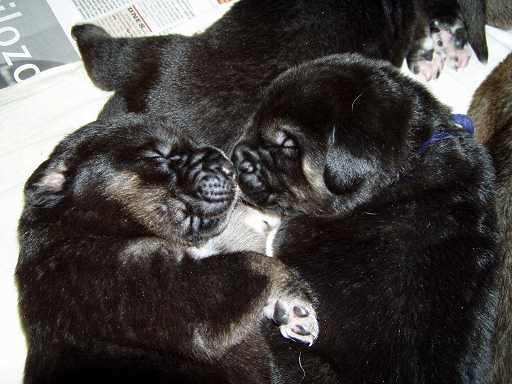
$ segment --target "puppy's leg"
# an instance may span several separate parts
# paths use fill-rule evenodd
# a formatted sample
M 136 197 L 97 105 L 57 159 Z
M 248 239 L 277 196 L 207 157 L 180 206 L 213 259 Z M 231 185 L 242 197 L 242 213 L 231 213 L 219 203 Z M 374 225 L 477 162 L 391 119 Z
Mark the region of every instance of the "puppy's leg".
M 415 74 L 427 81 L 438 78 L 444 66 L 446 59 L 446 54 L 442 51 L 435 49 L 435 42 L 431 35 L 427 35 L 427 36 L 417 41 L 414 50 L 413 48 L 407 58 L 407 63 L 410 70 Z
M 240 272 L 245 270 L 247 277 L 244 284 L 245 294 L 240 294 L 241 290 L 229 282 L 219 287 L 225 291 L 225 297 L 230 296 L 229 304 L 223 311 L 219 311 L 219 302 L 210 303 L 212 308 L 203 313 L 217 313 L 218 318 L 224 318 L 216 324 L 208 324 L 204 327 L 200 326 L 195 328 L 194 339 L 206 354 L 213 352 L 218 353 L 225 346 L 235 345 L 242 339 L 251 338 L 242 335 L 250 335 L 256 324 L 267 319 L 271 319 L 278 324 L 282 335 L 287 338 L 310 345 L 315 341 L 319 333 L 319 327 L 314 306 L 316 302 L 308 286 L 290 269 L 276 259 L 265 257 L 258 254 L 249 253 L 245 254 L 220 255 L 202 260 L 203 266 L 196 265 L 203 271 L 201 280 L 210 279 L 214 284 L 216 280 L 229 281 L 242 281 Z M 208 292 L 196 292 L 195 296 L 201 296 L 208 297 Z M 224 268 L 218 270 L 219 263 L 230 263 Z M 210 307 L 209 301 L 204 299 L 203 303 Z M 194 317 L 190 322 L 197 323 L 198 318 Z M 197 291 L 203 291 L 200 286 Z M 233 272 L 237 274 L 230 277 Z M 199 285 L 204 286 L 204 282 Z
M 453 44 L 456 50 L 460 50 L 467 42 L 472 47 L 479 61 L 483 63 L 487 62 L 488 54 L 488 50 L 486 42 L 485 31 L 486 16 L 485 13 L 485 0 L 430 0 L 426 2 L 424 2 L 426 17 L 434 34 L 440 30 L 444 30 L 450 33 L 453 37 Z M 461 51 L 459 54 L 465 56 Z
M 219 362 L 229 350 L 243 341 L 250 341 L 258 333 L 263 322 L 268 322 L 264 314 L 264 308 L 269 301 L 283 299 L 304 305 L 314 315 L 311 305 L 313 301 L 310 292 L 279 260 L 252 253 L 242 253 L 219 255 L 197 261 L 186 258 L 180 261 L 157 243 L 147 242 L 124 250 L 119 256 L 111 256 L 113 246 L 107 243 L 95 245 L 89 257 L 60 255 L 44 260 L 28 259 L 18 265 L 17 274 L 20 290 L 20 308 L 29 331 L 27 337 L 38 345 L 54 345 L 56 349 L 63 348 L 71 342 L 75 345 L 100 346 L 107 344 L 115 345 L 119 343 L 150 351 L 161 351 L 208 364 Z
M 416 43 L 410 51 L 407 57 L 407 62 L 410 70 L 428 80 L 438 77 L 445 63 L 456 70 L 465 67 L 469 61 L 471 55 L 470 44 L 481 62 L 485 63 L 488 57 L 487 46 L 485 36 L 485 6 L 483 0 L 459 0 L 450 2 L 433 0 L 429 2 L 425 12 L 425 21 L 419 25 L 428 25 L 426 29 L 422 26 L 417 29 L 415 39 Z
M 471 56 L 471 51 L 468 44 L 467 33 L 465 28 L 460 20 L 456 20 L 454 24 L 444 23 L 438 20 L 434 20 L 423 38 L 418 39 L 415 46 L 411 51 L 407 58 L 407 62 L 410 70 L 427 81 L 438 78 L 445 64 L 456 70 L 466 67 Z

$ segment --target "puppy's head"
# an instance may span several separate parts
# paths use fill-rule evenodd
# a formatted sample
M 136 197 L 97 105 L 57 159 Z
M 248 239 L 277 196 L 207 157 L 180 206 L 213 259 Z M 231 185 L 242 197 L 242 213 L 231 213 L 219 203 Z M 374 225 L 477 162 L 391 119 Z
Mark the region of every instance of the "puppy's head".
M 234 150 L 233 159 L 239 174 L 239 182 L 246 200 L 258 205 L 290 212 L 299 210 L 307 213 L 338 212 L 350 209 L 368 200 L 396 179 L 411 166 L 421 143 L 426 140 L 434 129 L 448 119 L 449 111 L 440 105 L 423 87 L 404 77 L 389 65 L 381 62 L 368 60 L 356 55 L 335 55 L 303 64 L 282 74 L 268 88 L 261 104 L 247 126 L 246 134 Z
M 81 129 L 67 137 L 55 150 L 48 160 L 35 171 L 26 185 L 26 205 L 36 215 L 45 215 L 46 219 L 65 221 L 76 228 L 106 234 L 115 233 L 128 236 L 155 236 L 185 244 L 196 244 L 218 234 L 223 229 L 237 198 L 237 191 L 232 164 L 219 150 L 209 147 L 198 147 L 181 133 L 173 129 L 167 121 L 145 118 L 131 115 L 109 123 L 94 123 Z

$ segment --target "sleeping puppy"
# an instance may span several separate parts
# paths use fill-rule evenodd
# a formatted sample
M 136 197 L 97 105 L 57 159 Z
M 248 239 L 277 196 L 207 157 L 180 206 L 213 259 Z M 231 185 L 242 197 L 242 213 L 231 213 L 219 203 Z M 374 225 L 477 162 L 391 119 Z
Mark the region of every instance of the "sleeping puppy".
M 478 140 L 488 148 L 493 159 L 496 170 L 496 202 L 501 244 L 500 250 L 501 266 L 498 276 L 498 301 L 496 333 L 494 341 L 494 356 L 492 376 L 492 383 L 499 384 L 507 384 L 512 382 L 512 237 L 512 83 L 512 55 L 509 55 L 488 77 L 480 86 L 475 93 L 469 110 L 469 114 L 475 123 Z
M 462 47 L 469 41 L 480 59 L 485 61 L 487 57 L 484 25 L 483 0 L 401 0 L 397 1 L 321 0 L 242 0 L 232 6 L 228 13 L 204 32 L 191 37 L 177 35 L 137 38 L 113 38 L 102 29 L 92 25 L 76 25 L 72 31 L 91 79 L 99 88 L 116 92 L 101 113 L 100 118 L 126 112 L 146 112 L 171 115 L 179 129 L 193 129 L 193 136 L 202 143 L 210 144 L 229 152 L 241 133 L 240 128 L 250 115 L 260 98 L 260 90 L 281 72 L 304 61 L 335 53 L 358 52 L 367 56 L 387 60 L 398 66 L 410 55 L 409 66 L 416 71 L 436 72 L 430 67 L 435 47 L 440 53 L 445 47 L 437 48 L 432 39 L 430 21 L 440 20 L 439 27 L 449 34 L 452 27 L 457 37 L 445 42 L 455 50 L 455 40 Z M 464 31 L 467 26 L 467 36 L 459 38 L 458 30 Z
M 442 105 L 421 85 L 403 76 L 390 65 L 355 55 L 335 55 L 296 66 L 278 77 L 268 88 L 233 155 L 244 197 L 255 205 L 282 213 L 284 217 L 273 243 L 275 257 L 297 270 L 309 284 L 319 301 L 321 336 L 312 348 L 302 355 L 302 363 L 307 373 L 311 355 L 318 354 L 330 360 L 342 383 L 484 383 L 489 370 L 495 309 L 496 223 L 493 205 L 494 176 L 490 158 L 484 149 L 452 121 L 448 108 Z
M 25 383 L 108 383 L 117 382 L 242 383 L 297 382 L 302 376 L 286 369 L 289 360 L 296 366 L 296 354 L 284 353 L 280 359 L 273 358 L 270 348 L 272 340 L 283 342 L 266 316 L 278 324 L 282 336 L 307 344 L 313 343 L 319 332 L 312 296 L 297 274 L 277 260 L 249 251 L 258 248 L 265 231 L 249 225 L 246 215 L 251 214 L 251 222 L 255 221 L 255 213 L 237 203 L 238 194 L 231 162 L 216 148 L 198 146 L 165 121 L 129 115 L 112 122 L 92 123 L 64 139 L 45 162 L 31 176 L 25 187 L 25 205 L 19 225 L 20 254 L 16 272 L 20 301 L 20 311 L 28 343 L 28 354 L 25 370 Z

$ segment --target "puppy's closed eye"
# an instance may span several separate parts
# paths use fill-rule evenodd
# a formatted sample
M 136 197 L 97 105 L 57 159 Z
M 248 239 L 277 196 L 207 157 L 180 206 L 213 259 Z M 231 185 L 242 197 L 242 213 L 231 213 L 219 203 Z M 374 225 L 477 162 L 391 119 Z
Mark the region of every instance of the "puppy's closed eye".
M 299 147 L 296 138 L 286 132 L 281 130 L 282 131 L 278 131 L 274 139 L 273 138 L 273 143 L 272 147 L 275 149 L 279 149 L 285 156 L 289 157 L 293 157 L 297 156 L 299 151 Z
M 186 155 L 177 153 L 173 153 L 169 152 L 167 153 L 163 153 L 157 150 L 148 150 L 143 152 L 141 158 L 146 160 L 163 161 L 178 165 L 186 161 Z
M 284 148 L 296 148 L 297 146 L 296 140 L 291 136 L 287 133 L 283 131 L 279 131 L 276 136 L 276 143 L 280 146 Z

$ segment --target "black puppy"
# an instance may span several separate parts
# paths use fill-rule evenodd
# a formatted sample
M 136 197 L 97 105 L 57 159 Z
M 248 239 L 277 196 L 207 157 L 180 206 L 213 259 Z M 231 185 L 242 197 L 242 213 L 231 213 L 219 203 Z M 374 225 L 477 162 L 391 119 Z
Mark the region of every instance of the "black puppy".
M 241 128 L 260 99 L 260 90 L 281 72 L 304 61 L 335 53 L 358 52 L 371 57 L 388 60 L 398 66 L 410 55 L 410 67 L 416 67 L 416 61 L 431 62 L 435 47 L 438 51 L 444 49 L 433 44 L 429 23 L 438 20 L 437 33 L 440 28 L 467 25 L 468 38 L 457 33 L 451 44 L 465 45 L 467 38 L 482 60 L 486 60 L 487 54 L 484 30 L 483 0 L 384 0 L 372 1 L 350 0 L 241 0 L 223 17 L 204 32 L 191 37 L 176 35 L 139 38 L 112 38 L 101 28 L 91 25 L 74 26 L 73 32 L 89 75 L 99 88 L 117 91 L 102 112 L 101 117 L 124 112 L 147 112 L 170 115 L 180 129 L 192 129 L 195 137 L 203 143 L 214 145 L 228 152 L 241 133 Z
M 284 344 L 264 315 L 278 322 L 283 336 L 311 344 L 318 335 L 318 324 L 307 286 L 278 260 L 244 250 L 255 246 L 245 235 L 257 232 L 246 228 L 246 209 L 236 205 L 237 191 L 231 162 L 217 149 L 197 146 L 163 120 L 153 120 L 130 115 L 114 122 L 90 124 L 67 137 L 29 179 L 25 189 L 26 204 L 19 225 L 20 255 L 16 273 L 19 288 L 21 317 L 26 331 L 28 350 L 24 383 L 161 383 L 234 383 L 297 382 L 301 374 L 288 371 L 289 364 L 296 365 L 296 354 L 284 353 L 280 359 L 273 358 L 269 343 L 275 339 Z M 225 252 L 208 258 L 212 243 Z
M 317 353 L 329 360 L 338 373 L 340 383 L 485 383 L 488 372 L 495 311 L 496 225 L 494 210 L 494 176 L 490 158 L 484 149 L 452 121 L 449 111 L 421 86 L 385 63 L 366 59 L 356 55 L 336 55 L 304 64 L 285 72 L 272 83 L 247 128 L 247 134 L 234 151 L 234 160 L 239 173 L 240 185 L 248 200 L 258 205 L 290 215 L 282 223 L 273 244 L 275 256 L 301 273 L 319 299 L 322 335 L 309 353 L 304 353 L 302 361 L 307 373 L 310 355 Z

